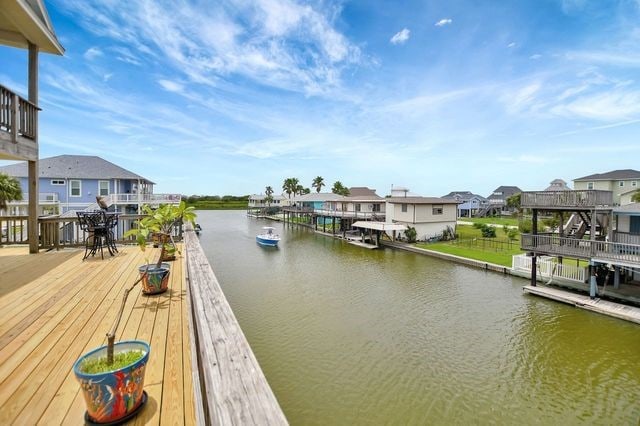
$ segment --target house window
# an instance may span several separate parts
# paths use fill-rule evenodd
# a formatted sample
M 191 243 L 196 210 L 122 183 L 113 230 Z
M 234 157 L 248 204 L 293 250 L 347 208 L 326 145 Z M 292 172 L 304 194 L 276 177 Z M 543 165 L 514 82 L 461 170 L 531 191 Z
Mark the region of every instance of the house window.
M 594 188 L 594 183 L 592 182 L 588 182 L 587 187 L 588 190 L 593 190 Z
M 109 195 L 109 181 L 99 181 L 99 195 L 101 196 L 105 196 Z
M 361 210 L 361 205 L 360 203 L 356 203 L 355 206 L 355 210 L 356 212 L 360 212 Z
M 63 180 L 58 180 L 55 179 L 51 180 L 51 185 L 60 186 L 65 185 L 65 181 Z
M 631 216 L 630 219 L 630 226 L 629 230 L 631 234 L 640 235 L 640 216 Z
M 624 181 L 619 181 L 619 187 L 624 187 Z
M 402 205 L 401 203 L 401 211 L 403 212 L 407 212 L 408 210 L 407 208 L 407 204 L 403 203 Z
M 442 215 L 443 213 L 443 205 L 433 205 L 432 208 L 432 214 L 435 215 Z
M 381 205 L 379 204 L 373 204 L 372 209 L 373 212 L 380 212 L 381 210 Z
M 637 185 L 637 181 L 632 181 L 631 184 L 632 187 L 636 187 Z
M 80 197 L 81 195 L 81 181 L 79 180 L 70 180 L 69 183 L 69 195 L 72 197 Z

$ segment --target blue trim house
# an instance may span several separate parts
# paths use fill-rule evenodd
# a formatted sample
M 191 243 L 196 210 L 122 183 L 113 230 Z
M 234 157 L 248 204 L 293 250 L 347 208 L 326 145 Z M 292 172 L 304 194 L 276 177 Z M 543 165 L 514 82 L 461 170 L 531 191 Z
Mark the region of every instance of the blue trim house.
M 39 160 L 39 215 L 59 214 L 64 215 L 75 215 L 75 211 L 97 209 L 96 197 L 101 196 L 112 211 L 136 214 L 142 204 L 176 203 L 180 201 L 180 194 L 154 194 L 152 181 L 96 156 L 68 155 L 55 156 Z M 18 178 L 24 193 L 23 199 L 28 199 L 27 191 L 28 185 L 28 172 L 26 162 L 0 167 L 0 172 Z M 9 203 L 9 215 L 26 215 L 26 201 Z
M 443 196 L 444 199 L 452 199 L 458 201 L 458 217 L 472 217 L 481 209 L 488 205 L 488 201 L 486 198 L 468 191 L 453 191 L 448 194 Z

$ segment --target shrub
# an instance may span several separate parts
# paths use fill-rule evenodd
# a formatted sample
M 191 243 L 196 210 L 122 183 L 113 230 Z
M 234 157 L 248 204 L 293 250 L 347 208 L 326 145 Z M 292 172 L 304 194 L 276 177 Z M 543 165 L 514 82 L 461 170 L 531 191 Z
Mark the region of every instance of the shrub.
M 530 219 L 521 220 L 518 227 L 521 233 L 531 233 L 533 225 L 531 220 Z
M 416 241 L 417 236 L 417 232 L 415 228 L 409 226 L 407 230 L 405 231 L 405 235 L 409 243 L 415 243 Z
M 486 226 L 481 229 L 482 235 L 485 238 L 495 238 L 496 236 L 496 231 L 494 227 L 488 226 Z

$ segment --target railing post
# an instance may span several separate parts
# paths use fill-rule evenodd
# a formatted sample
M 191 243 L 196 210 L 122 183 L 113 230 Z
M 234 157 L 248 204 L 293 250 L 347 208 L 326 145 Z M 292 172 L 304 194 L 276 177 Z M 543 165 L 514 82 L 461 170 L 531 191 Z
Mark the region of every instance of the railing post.
M 12 140 L 13 143 L 17 143 L 18 130 L 19 126 L 18 124 L 19 118 L 19 99 L 17 94 L 13 93 L 10 96 L 11 100 L 10 113 L 10 118 L 9 123 Z

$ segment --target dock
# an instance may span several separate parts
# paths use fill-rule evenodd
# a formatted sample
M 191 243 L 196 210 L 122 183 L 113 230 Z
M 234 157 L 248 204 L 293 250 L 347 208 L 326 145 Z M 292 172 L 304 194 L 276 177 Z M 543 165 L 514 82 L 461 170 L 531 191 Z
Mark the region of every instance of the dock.
M 528 285 L 522 288 L 525 293 L 543 297 L 575 306 L 576 307 L 640 324 L 640 308 L 621 304 L 597 298 L 592 299 L 587 295 L 580 294 L 565 290 L 546 286 L 534 286 Z
M 84 248 L 29 254 L 29 246 L 0 247 L 0 309 L 2 316 L 0 327 L 0 424 L 83 424 L 85 403 L 72 370 L 73 363 L 83 354 L 106 343 L 106 335 L 120 306 L 123 290 L 136 280 L 139 266 L 157 257 L 159 250 L 148 247 L 144 254 L 135 246 L 120 246 L 116 256 L 91 257 L 83 262 Z M 143 410 L 128 424 L 139 425 L 261 424 L 286 425 L 287 421 L 227 301 L 193 230 L 186 230 L 181 245 L 182 253 L 171 265 L 169 290 L 161 295 L 143 296 L 139 285 L 129 295 L 116 340 L 139 339 L 150 343 L 151 353 L 147 366 L 144 388 L 148 395 L 148 401 Z

